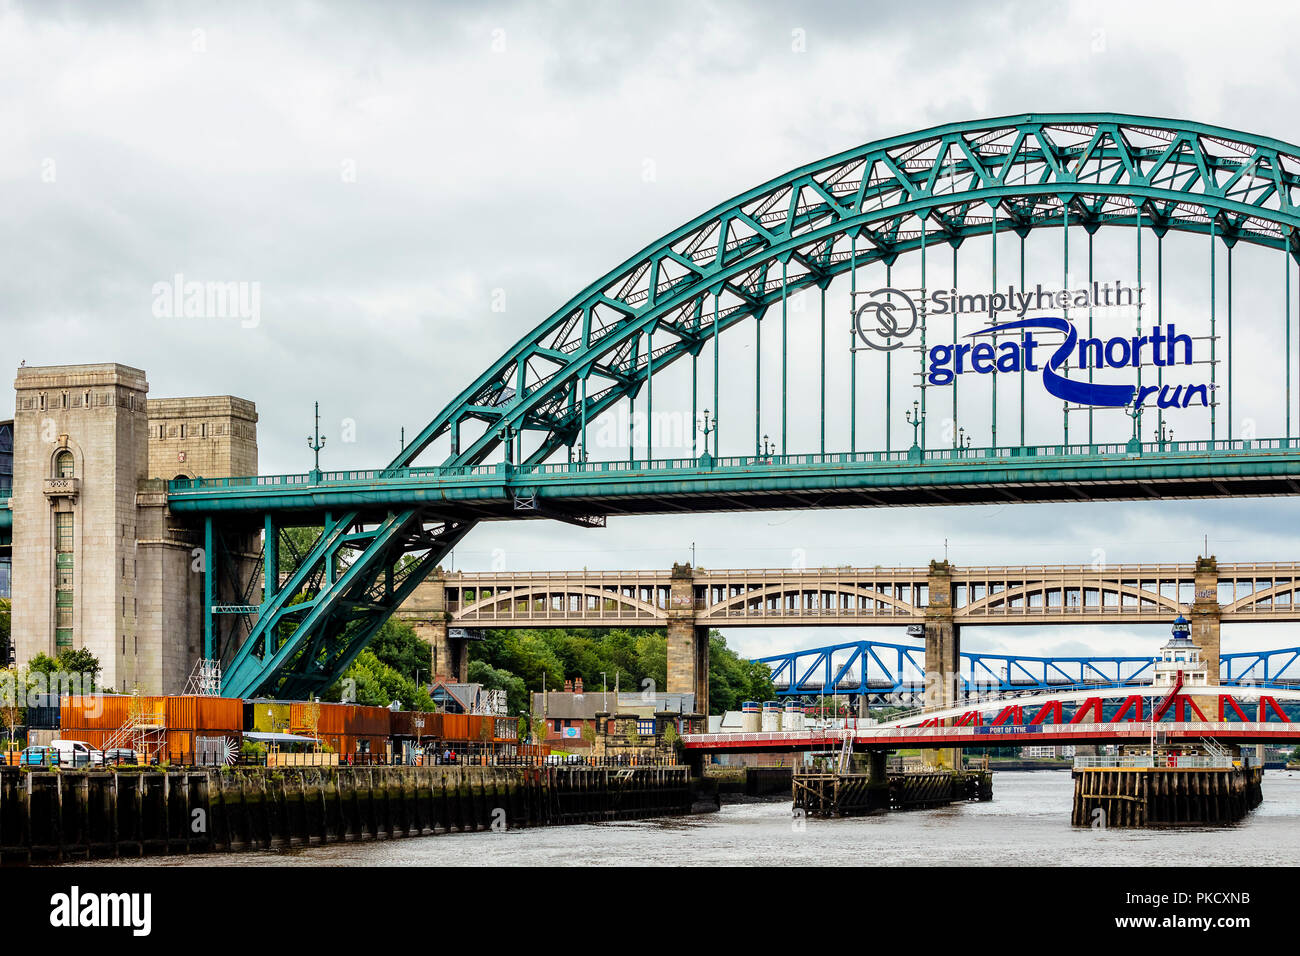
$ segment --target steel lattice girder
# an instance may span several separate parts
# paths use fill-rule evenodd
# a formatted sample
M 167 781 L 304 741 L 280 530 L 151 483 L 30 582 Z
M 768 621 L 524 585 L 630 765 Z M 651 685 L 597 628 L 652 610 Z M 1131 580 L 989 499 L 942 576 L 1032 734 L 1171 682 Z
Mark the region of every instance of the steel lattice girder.
M 1136 225 L 1139 218 L 1162 234 L 1171 228 L 1289 250 L 1300 259 L 1295 191 L 1300 183 L 1300 150 L 1286 143 L 1200 124 L 1108 114 L 1027 115 L 955 124 L 875 142 L 800 168 L 736 197 L 667 235 L 589 286 L 512 347 L 441 412 L 388 467 L 408 468 L 437 437 L 451 434 L 450 466 L 477 465 L 510 434 L 538 431 L 542 437 L 526 463 L 540 463 L 576 441 L 581 424 L 638 392 L 651 372 L 699 350 L 720 331 L 762 314 L 790 290 L 825 285 L 843 272 L 942 242 L 958 245 L 970 235 L 1060 226 L 1064 215 L 1092 230 L 1104 225 Z M 338 528 L 354 527 L 364 516 L 352 510 L 323 535 L 284 588 L 269 588 L 260 616 L 228 671 L 224 693 L 319 687 L 333 679 L 399 603 L 396 590 L 358 612 L 356 592 L 370 593 L 397 557 L 418 549 L 399 541 L 421 538 L 424 520 L 419 510 L 396 510 L 370 538 L 341 543 Z M 339 581 L 324 574 L 324 585 L 291 611 L 296 588 L 338 558 L 341 547 L 366 546 Z M 674 340 L 647 355 L 640 348 L 643 334 L 665 332 Z M 485 428 L 467 447 L 461 448 L 461 425 L 476 420 Z M 464 536 L 475 519 L 467 516 L 445 540 Z M 276 634 L 301 614 L 301 621 L 281 645 Z
M 328 526 L 279 589 L 268 588 L 254 626 L 225 669 L 222 692 L 230 697 L 271 694 L 282 697 L 304 696 L 333 684 L 389 616 L 472 526 L 470 522 L 446 520 L 434 534 L 423 531 L 427 517 L 417 510 L 394 512 L 374 528 L 358 530 L 354 513 Z M 421 556 L 398 568 L 402 556 L 419 551 Z
M 768 665 L 779 696 L 890 694 L 907 690 L 911 684 L 925 681 L 924 647 L 872 641 L 856 641 L 758 658 L 755 662 Z M 1155 657 L 1145 656 L 1049 657 L 961 652 L 961 690 L 992 689 L 1005 693 L 1079 686 L 1121 687 L 1150 682 Z M 1291 667 L 1300 661 L 1300 646 L 1260 652 L 1239 652 L 1220 655 L 1222 686 L 1294 687 L 1300 684 L 1300 667 Z
M 719 296 L 717 333 L 765 311 L 790 289 L 827 285 L 839 273 L 943 242 L 958 244 L 971 235 L 1060 226 L 1066 209 L 1071 222 L 1094 230 L 1104 225 L 1136 225 L 1137 218 L 1162 234 L 1170 229 L 1207 234 L 1300 253 L 1296 191 L 1300 183 L 1300 149 L 1282 142 L 1201 124 L 1112 114 L 1053 114 L 1021 116 L 953 124 L 869 144 L 800 168 L 730 200 L 674 231 L 589 286 L 515 345 L 442 411 L 389 466 L 408 467 L 437 437 L 452 432 L 451 466 L 480 463 L 509 432 L 540 431 L 543 437 L 527 461 L 542 461 L 576 440 L 579 425 L 639 390 L 649 373 L 697 351 L 716 333 L 708 298 Z M 645 356 L 639 339 L 650 331 L 670 334 L 674 340 Z M 460 448 L 460 425 L 474 419 L 486 425 L 480 437 Z M 582 404 L 578 385 L 594 376 L 598 383 Z M 768 277 L 773 264 L 786 264 L 786 279 Z

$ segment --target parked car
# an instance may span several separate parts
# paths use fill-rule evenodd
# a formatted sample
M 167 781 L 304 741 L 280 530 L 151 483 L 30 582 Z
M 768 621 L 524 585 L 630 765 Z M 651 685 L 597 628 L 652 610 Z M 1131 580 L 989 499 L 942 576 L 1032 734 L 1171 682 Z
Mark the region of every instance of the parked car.
M 112 748 L 104 752 L 103 757 L 103 762 L 107 765 L 135 765 L 139 762 L 137 753 L 133 750 L 128 748 Z
M 57 739 L 50 742 L 50 746 L 57 756 L 57 762 L 62 766 L 80 767 L 85 766 L 102 766 L 105 758 L 103 752 L 82 741 Z
M 19 760 L 20 765 L 25 766 L 53 765 L 56 760 L 56 756 L 52 748 L 44 746 L 30 746 L 21 752 Z

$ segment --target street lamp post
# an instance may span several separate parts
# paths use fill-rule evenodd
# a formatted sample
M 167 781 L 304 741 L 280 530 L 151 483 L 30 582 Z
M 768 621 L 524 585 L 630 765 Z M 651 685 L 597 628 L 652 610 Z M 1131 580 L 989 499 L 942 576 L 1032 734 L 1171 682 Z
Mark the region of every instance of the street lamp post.
M 319 402 L 314 402 L 314 438 L 311 434 L 307 438 L 307 445 L 314 453 L 314 466 L 312 474 L 313 483 L 319 482 L 321 473 L 319 455 L 326 442 L 326 438 L 320 436 L 319 424 L 320 420 L 319 411 Z
M 704 435 L 704 441 L 705 445 L 703 454 L 700 460 L 708 462 L 712 460 L 712 456 L 710 452 L 709 435 L 717 431 L 717 421 L 716 416 L 710 422 L 710 409 L 706 408 L 703 412 L 703 421 L 700 428 Z
M 919 401 L 914 400 L 912 410 L 905 413 L 905 419 L 913 428 L 913 448 L 919 448 L 919 429 L 924 425 L 924 416 L 920 414 L 919 407 Z

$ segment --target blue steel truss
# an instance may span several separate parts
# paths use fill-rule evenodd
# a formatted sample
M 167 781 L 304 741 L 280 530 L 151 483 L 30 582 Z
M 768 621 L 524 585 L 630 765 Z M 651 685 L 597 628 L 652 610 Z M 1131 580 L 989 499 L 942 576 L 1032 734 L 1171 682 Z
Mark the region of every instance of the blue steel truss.
M 1242 686 L 1253 685 L 1276 687 L 1300 685 L 1300 646 L 1263 651 L 1239 652 L 1220 655 L 1221 684 Z
M 883 696 L 911 691 L 924 684 L 924 646 L 868 641 L 857 641 L 797 651 L 755 659 L 768 666 L 779 697 L 798 697 L 837 694 Z M 1146 656 L 1049 657 L 962 652 L 960 692 L 1016 693 L 1084 686 L 1103 688 L 1149 684 L 1153 682 L 1155 657 Z M 1295 687 L 1300 684 L 1300 646 L 1261 652 L 1242 652 L 1220 655 L 1221 685 L 1229 686 Z
M 802 288 L 825 288 L 837 275 L 941 244 L 1066 225 L 1145 227 L 1162 236 L 1171 229 L 1284 250 L 1300 261 L 1296 199 L 1300 178 L 1300 149 L 1279 141 L 1189 122 L 1095 113 L 1016 116 L 952 124 L 867 144 L 793 171 L 723 203 L 663 237 L 588 286 L 503 354 L 438 414 L 379 476 L 399 479 L 437 439 L 448 439 L 447 470 L 475 469 L 500 450 L 506 469 L 567 466 L 585 460 L 587 422 L 651 385 L 654 373 L 683 358 L 697 359 L 703 347 L 726 329 L 756 319 Z M 283 582 L 274 577 L 225 670 L 224 692 L 237 695 L 307 693 L 332 683 L 409 592 L 482 517 L 557 517 L 584 522 L 616 489 L 596 484 L 567 507 L 532 488 L 497 482 L 491 498 L 461 499 L 451 472 L 377 501 L 372 487 L 356 488 L 328 504 L 305 486 L 289 520 L 326 529 Z M 248 514 L 249 488 L 232 488 L 190 503 L 192 512 L 207 512 L 206 539 L 213 543 L 212 517 L 237 498 L 243 511 L 222 521 L 274 539 L 281 519 L 267 506 L 260 520 Z M 799 487 L 810 467 L 782 454 L 789 475 L 728 477 L 733 484 L 752 490 Z M 981 482 L 1049 481 L 1050 468 L 985 470 Z M 223 646 L 214 583 L 208 582 L 205 643 L 209 650 Z M 1264 466 L 1286 483 L 1300 473 L 1291 453 Z M 690 504 L 698 510 L 727 508 L 728 486 Z M 1112 466 L 1104 462 L 1097 473 L 1054 480 L 1106 479 Z M 997 463 L 1020 451 L 993 448 Z M 784 406 L 779 452 L 786 452 Z M 887 495 L 857 503 L 892 504 Z M 721 386 L 715 361 L 714 406 Z

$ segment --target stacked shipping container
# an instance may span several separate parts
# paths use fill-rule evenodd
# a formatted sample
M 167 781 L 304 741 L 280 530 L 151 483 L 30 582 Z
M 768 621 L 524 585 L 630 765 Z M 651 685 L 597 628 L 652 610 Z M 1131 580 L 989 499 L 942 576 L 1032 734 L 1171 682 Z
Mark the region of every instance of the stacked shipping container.
M 128 695 L 65 696 L 60 702 L 60 733 L 63 738 L 80 740 L 100 749 L 110 744 L 124 728 L 134 723 L 147 737 L 152 751 L 155 747 L 158 757 L 178 761 L 191 759 L 199 749 L 198 738 L 225 738 L 238 746 L 242 734 L 243 712 L 242 701 L 237 699 L 199 696 L 135 697 Z M 131 746 L 129 741 L 119 745 Z
M 482 715 L 394 712 L 382 707 L 338 704 L 191 696 L 135 697 L 128 695 L 67 696 L 60 700 L 60 735 L 101 749 L 137 715 L 145 715 L 151 741 L 156 742 L 162 755 L 178 762 L 199 750 L 199 738 L 227 737 L 237 750 L 245 731 L 276 732 L 316 738 L 341 755 L 363 752 L 381 754 L 389 751 L 391 738 L 419 739 L 429 742 L 496 745 L 517 743 L 516 719 Z M 415 728 L 416 718 L 423 720 L 423 727 Z

